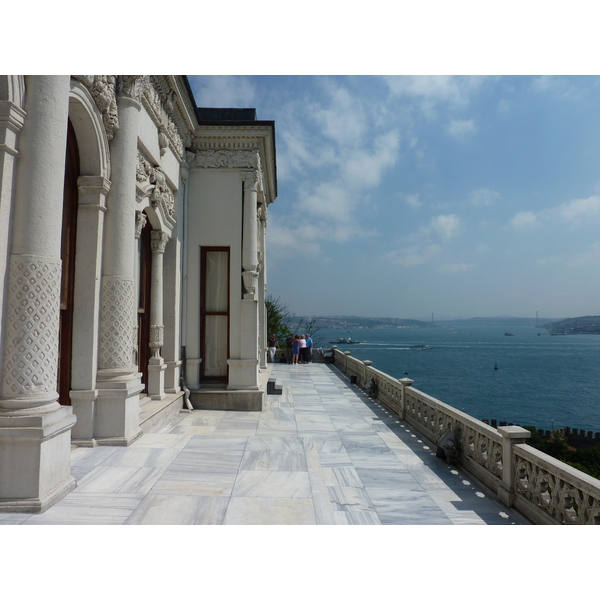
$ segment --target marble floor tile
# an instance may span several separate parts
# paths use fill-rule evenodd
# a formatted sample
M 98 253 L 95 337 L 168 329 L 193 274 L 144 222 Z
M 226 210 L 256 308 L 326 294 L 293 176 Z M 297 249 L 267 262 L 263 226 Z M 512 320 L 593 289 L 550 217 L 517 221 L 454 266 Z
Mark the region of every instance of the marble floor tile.
M 165 468 L 115 467 L 107 467 L 101 466 L 96 468 L 78 482 L 77 486 L 70 495 L 101 493 L 116 494 L 145 494 L 149 492 L 157 481 L 165 473 Z
M 158 494 L 148 494 L 127 520 L 125 524 L 130 525 L 219 525 L 223 524 L 229 500 L 228 496 L 213 496 Z
M 224 525 L 313 525 L 317 524 L 316 516 L 312 500 L 308 498 L 282 498 L 232 497 L 227 508 Z
M 24 524 L 29 525 L 123 525 L 144 498 L 144 494 L 79 494 L 71 493 L 45 512 L 41 514 L 31 516 Z
M 285 452 L 300 453 L 304 451 L 304 447 L 301 440 L 296 437 L 276 436 L 265 436 L 249 438 L 245 449 L 248 451 L 254 451 Z
M 243 451 L 204 451 L 196 449 L 183 449 L 172 463 L 173 468 L 185 468 L 196 469 L 205 473 L 213 472 L 217 473 L 226 472 L 238 472 L 243 455 Z
M 137 447 L 130 446 L 125 448 L 119 448 L 118 452 L 114 452 L 102 462 L 102 466 L 107 467 L 135 467 L 158 468 L 168 467 L 183 449 L 179 447 L 171 448 L 159 448 Z
M 171 466 L 156 483 L 152 489 L 153 493 L 160 494 L 191 495 L 216 496 L 230 496 L 237 476 L 237 472 L 202 472 L 195 468 L 185 467 L 175 467 Z
M 336 511 L 373 511 L 375 510 L 368 494 L 364 488 L 358 487 L 328 486 L 328 489 L 331 503 Z
M 314 448 L 320 452 L 327 453 L 332 453 L 341 452 L 346 454 L 346 450 L 337 433 L 331 433 L 329 434 L 325 434 L 321 436 L 313 434 L 303 434 L 299 435 L 304 447 L 304 449 L 308 451 Z
M 22 524 L 32 516 L 30 513 L 6 513 L 0 512 L 0 525 L 18 525 Z
M 282 452 L 260 451 L 247 451 L 244 455 L 241 463 L 240 470 L 257 470 L 280 471 L 307 471 L 306 457 L 304 453 L 296 452 Z
M 185 434 L 171 434 L 149 433 L 142 436 L 132 444 L 132 446 L 139 447 L 163 448 L 178 447 L 184 447 L 189 442 L 193 435 Z
M 219 452 L 238 451 L 243 452 L 246 448 L 248 441 L 248 436 L 224 436 L 219 433 L 208 436 L 193 436 L 189 441 L 185 447 L 186 450 L 197 450 L 215 452 Z
M 235 483 L 232 493 L 232 497 L 290 498 L 311 498 L 311 490 L 308 473 L 300 471 L 240 471 Z
M 322 467 L 320 475 L 321 475 L 327 486 L 354 487 L 363 487 L 363 484 L 354 467 Z M 309 475 L 313 476 L 312 471 Z
M 350 457 L 344 450 L 340 452 L 319 452 L 320 467 L 324 468 L 331 467 L 355 467 L 356 465 Z
M 407 466 L 402 463 L 397 456 L 391 453 L 389 454 L 361 454 L 357 452 L 348 455 L 352 463 L 355 468 L 375 469 L 390 469 L 408 472 Z
M 363 484 L 369 491 L 373 489 L 388 489 L 393 488 L 425 492 L 419 482 L 411 474 L 404 470 L 385 468 L 377 469 L 357 467 L 356 471 Z
M 334 513 L 336 524 L 341 525 L 380 525 L 382 524 L 377 513 L 374 511 L 335 511 Z

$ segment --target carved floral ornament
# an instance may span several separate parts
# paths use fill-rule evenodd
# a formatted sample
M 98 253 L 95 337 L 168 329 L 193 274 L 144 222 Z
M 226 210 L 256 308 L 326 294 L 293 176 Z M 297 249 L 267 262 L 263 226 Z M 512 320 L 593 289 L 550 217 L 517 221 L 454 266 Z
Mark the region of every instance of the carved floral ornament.
M 171 143 L 181 159 L 184 152 L 184 148 L 182 136 L 174 120 L 175 100 L 175 93 L 172 89 L 163 90 L 159 83 L 159 79 L 155 76 L 126 75 L 122 76 L 104 75 L 74 75 L 73 77 L 82 83 L 90 92 L 102 117 L 108 140 L 112 140 L 119 127 L 118 120 L 117 95 L 131 98 L 144 103 L 159 131 L 159 145 L 161 149 L 161 156 L 166 153 L 166 149 Z
M 155 208 L 161 208 L 169 217 L 174 218 L 175 208 L 174 194 L 167 183 L 165 173 L 158 167 L 153 167 L 138 151 L 138 164 L 136 170 L 137 190 L 136 195 L 136 199 L 139 203 L 145 198 L 149 196 L 151 202 Z
M 261 163 L 258 149 L 246 150 L 227 150 L 203 149 L 196 152 L 195 166 L 203 168 L 244 169 L 253 169 L 261 171 Z

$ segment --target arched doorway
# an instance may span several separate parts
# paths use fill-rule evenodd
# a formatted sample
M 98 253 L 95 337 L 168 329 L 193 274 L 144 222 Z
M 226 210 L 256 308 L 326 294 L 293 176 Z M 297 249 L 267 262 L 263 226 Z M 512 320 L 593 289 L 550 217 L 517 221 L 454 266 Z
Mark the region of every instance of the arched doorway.
M 73 317 L 76 239 L 78 199 L 78 178 L 80 173 L 79 152 L 75 132 L 69 119 L 68 126 L 63 203 L 61 251 L 62 269 L 59 342 L 58 381 L 59 404 L 67 405 L 71 404 L 69 393 L 71 385 L 72 342 L 73 334 Z
M 152 226 L 149 219 L 147 219 L 140 235 L 139 242 L 139 273 L 138 306 L 137 311 L 138 319 L 137 323 L 138 327 L 137 362 L 139 372 L 142 373 L 142 383 L 144 386 L 144 391 L 148 393 L 148 367 L 150 355 L 150 311 L 151 293 L 152 259 L 151 238 Z

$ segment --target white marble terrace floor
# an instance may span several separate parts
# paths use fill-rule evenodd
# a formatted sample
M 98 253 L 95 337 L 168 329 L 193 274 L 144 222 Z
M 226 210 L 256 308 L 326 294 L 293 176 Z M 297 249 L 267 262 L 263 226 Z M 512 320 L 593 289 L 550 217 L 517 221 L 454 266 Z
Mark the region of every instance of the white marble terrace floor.
M 407 425 L 363 393 L 328 364 L 290 365 L 274 364 L 271 373 L 284 384 L 283 395 L 269 395 L 263 412 L 183 411 L 157 433 L 146 434 L 129 447 L 75 448 L 72 453 L 72 473 L 79 484 L 69 495 L 42 514 L 0 513 L 0 524 L 112 524 L 194 524 L 405 525 L 525 524 L 523 517 L 499 503 L 458 470 L 445 464 Z

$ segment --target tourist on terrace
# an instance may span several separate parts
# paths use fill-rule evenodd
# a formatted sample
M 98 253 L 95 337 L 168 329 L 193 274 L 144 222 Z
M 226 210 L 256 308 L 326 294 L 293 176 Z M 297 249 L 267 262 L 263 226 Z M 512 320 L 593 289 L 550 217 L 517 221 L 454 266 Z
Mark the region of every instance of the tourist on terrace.
M 307 363 L 311 363 L 312 361 L 312 351 L 313 341 L 309 334 L 307 334 L 309 333 L 305 334 L 306 345 L 305 354 L 305 362 Z
M 306 341 L 304 337 L 305 336 L 301 334 L 299 337 L 300 347 L 300 361 L 303 365 L 306 361 L 305 359 L 306 345 Z
M 287 364 L 292 364 L 292 349 L 294 341 L 294 337 L 292 333 L 290 333 L 288 337 L 285 341 L 286 349 L 286 358 Z
M 295 336 L 292 349 L 293 357 L 292 363 L 295 364 L 299 364 L 300 344 L 300 337 L 299 335 L 295 335 Z
M 276 351 L 279 347 L 278 341 L 277 340 L 275 334 L 271 334 L 271 335 L 268 341 L 268 345 L 270 357 L 270 362 L 273 363 L 275 362 L 275 357 Z

